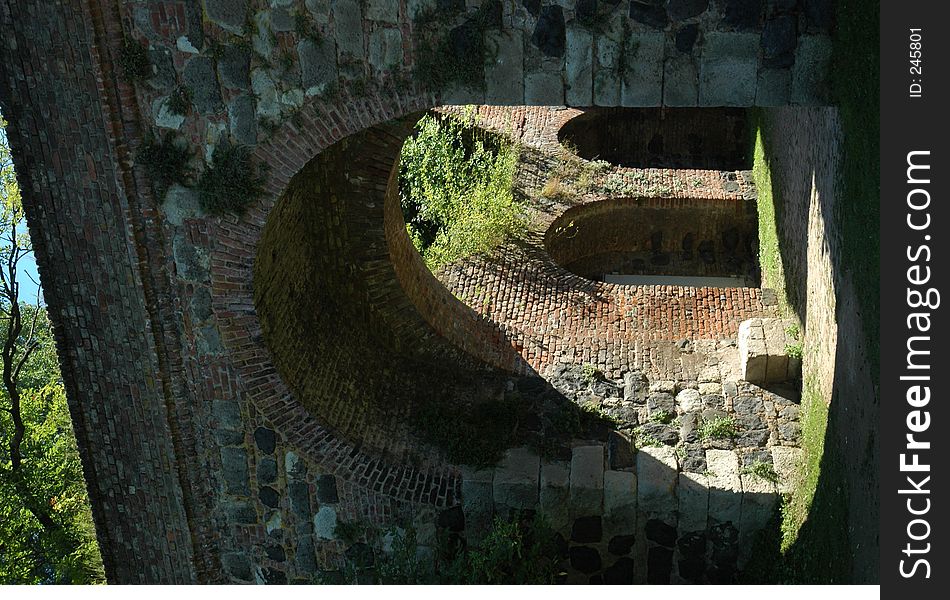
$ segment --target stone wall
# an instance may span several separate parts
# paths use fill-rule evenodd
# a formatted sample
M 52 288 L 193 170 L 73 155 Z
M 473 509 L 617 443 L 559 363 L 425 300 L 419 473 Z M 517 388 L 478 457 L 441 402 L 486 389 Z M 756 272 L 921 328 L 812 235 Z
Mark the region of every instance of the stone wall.
M 479 90 L 453 86 L 438 95 L 413 73 L 419 30 L 410 17 L 427 2 L 246 0 L 78 2 L 1 1 L 0 95 L 56 339 L 107 574 L 112 583 L 299 581 L 339 564 L 347 550 L 332 528 L 337 520 L 359 519 L 382 524 L 402 515 L 428 515 L 463 498 L 461 470 L 438 460 L 408 463 L 398 443 L 360 425 L 358 395 L 326 396 L 326 404 L 308 410 L 277 365 L 319 370 L 336 380 L 336 392 L 384 374 L 351 369 L 364 358 L 332 345 L 352 323 L 384 305 L 390 300 L 371 296 L 372 279 L 386 270 L 384 245 L 366 249 L 359 297 L 367 306 L 331 306 L 304 316 L 338 328 L 312 360 L 278 356 L 267 347 L 266 313 L 258 311 L 254 299 L 267 280 L 255 266 L 273 223 L 285 226 L 290 254 L 269 257 L 299 265 L 322 264 L 312 241 L 292 227 L 295 219 L 345 218 L 332 202 L 347 205 L 382 196 L 392 164 L 371 160 L 335 174 L 313 159 L 350 136 L 451 99 L 458 103 L 672 106 L 818 102 L 828 49 L 828 22 L 774 4 L 698 3 L 689 16 L 675 8 L 624 2 L 585 3 L 582 10 L 532 2 L 488 2 L 483 38 L 502 51 L 481 70 Z M 642 295 L 621 294 L 607 318 L 619 328 L 629 310 L 647 338 L 656 327 L 662 344 L 620 344 L 621 351 L 643 368 L 695 370 L 695 365 L 672 351 L 679 337 L 715 338 L 729 334 L 740 319 L 762 312 L 757 290 L 736 294 L 658 289 Z M 195 151 L 198 172 L 223 142 L 251 145 L 256 160 L 270 167 L 265 196 L 240 216 L 203 214 L 194 189 L 176 185 L 160 198 L 135 157 L 147 134 L 173 134 Z M 332 184 L 347 172 L 367 176 L 347 182 L 356 188 L 296 214 L 292 199 L 308 197 L 290 182 Z M 276 311 L 291 292 L 329 301 L 314 272 L 304 269 L 269 284 Z M 580 310 L 570 320 L 598 313 L 597 290 L 582 287 L 566 297 Z M 621 355 L 595 345 L 576 357 L 619 373 Z M 450 10 L 440 28 L 448 40 L 478 10 L 470 2 L 463 15 Z M 377 130 L 364 139 L 385 154 L 398 144 L 399 135 Z M 128 72 L 131 42 L 147 52 L 149 73 Z M 542 346 L 513 345 L 530 365 L 551 363 Z M 187 97 L 185 115 L 175 114 L 170 97 Z M 322 274 L 345 285 L 353 271 Z M 685 316 L 710 315 L 697 330 Z M 328 362 L 328 356 L 346 357 L 351 365 Z M 578 339 L 564 339 L 565 352 Z M 719 311 L 728 302 L 742 308 Z

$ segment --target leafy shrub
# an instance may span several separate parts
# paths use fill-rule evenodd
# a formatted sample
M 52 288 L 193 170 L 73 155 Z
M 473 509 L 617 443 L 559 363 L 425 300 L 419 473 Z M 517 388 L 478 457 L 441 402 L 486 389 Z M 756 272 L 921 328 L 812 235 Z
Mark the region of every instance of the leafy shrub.
M 190 110 L 191 104 L 191 96 L 189 90 L 183 86 L 179 86 L 171 93 L 166 102 L 167 109 L 173 114 L 181 116 L 186 116 Z
M 147 137 L 136 155 L 135 162 L 142 167 L 153 184 L 158 195 L 163 196 L 172 183 L 188 184 L 192 176 L 192 171 L 190 166 L 192 155 L 188 147 L 177 142 L 170 133 L 160 140 L 151 136 Z
M 699 430 L 699 437 L 704 440 L 713 438 L 722 439 L 734 438 L 737 433 L 737 424 L 733 416 L 727 416 L 725 417 L 718 417 L 712 420 L 704 422 Z
M 803 346 L 799 342 L 794 344 L 787 344 L 784 349 L 785 353 L 787 356 L 801 360 L 803 356 Z
M 775 483 L 779 482 L 779 474 L 774 470 L 774 466 L 770 463 L 757 460 L 751 464 L 743 467 L 740 472 L 742 474 L 748 474 L 753 475 L 770 482 Z
M 215 149 L 210 166 L 203 172 L 198 181 L 197 188 L 202 209 L 211 214 L 219 215 L 227 213 L 242 214 L 253 203 L 263 195 L 266 179 L 263 168 L 254 164 L 249 147 L 237 145 L 233 146 L 221 145 Z
M 487 253 L 524 229 L 523 206 L 513 197 L 512 184 L 518 150 L 509 143 L 494 138 L 461 119 L 424 116 L 417 125 L 417 134 L 404 143 L 400 159 L 400 191 L 402 208 L 409 236 L 431 270 L 472 255 Z

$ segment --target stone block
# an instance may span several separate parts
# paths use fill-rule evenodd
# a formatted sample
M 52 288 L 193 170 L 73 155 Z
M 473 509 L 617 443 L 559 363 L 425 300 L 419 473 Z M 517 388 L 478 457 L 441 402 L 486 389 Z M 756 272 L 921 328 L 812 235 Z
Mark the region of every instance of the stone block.
M 517 448 L 507 451 L 505 457 L 495 469 L 493 481 L 493 497 L 495 505 L 518 509 L 536 509 L 539 499 L 540 457 L 528 448 Z
M 709 500 L 709 483 L 706 475 L 699 473 L 683 472 L 679 474 L 677 491 L 679 502 L 679 515 L 678 530 L 682 534 L 699 531 L 705 531 L 707 525 Z
M 337 47 L 341 55 L 345 54 L 353 58 L 362 59 L 364 55 L 364 44 L 362 10 L 360 0 L 337 0 L 332 7 Z
M 255 145 L 257 141 L 257 130 L 256 115 L 254 99 L 249 95 L 243 94 L 237 96 L 229 103 L 228 107 L 229 127 L 232 135 L 239 144 L 251 146 Z
M 566 85 L 566 100 L 568 105 L 573 106 L 583 107 L 592 105 L 593 75 L 593 36 L 587 28 L 573 22 L 567 27 L 566 37 L 565 73 Z
M 667 446 L 660 447 L 644 447 L 638 451 L 637 462 L 638 510 L 648 516 L 669 519 L 679 509 L 675 489 L 678 478 L 678 464 L 674 449 Z
M 246 18 L 248 10 L 248 0 L 205 0 L 205 8 L 208 18 L 215 23 L 231 33 L 237 34 L 241 34 Z
M 246 90 L 250 88 L 250 68 L 251 52 L 249 48 L 242 46 L 226 45 L 217 63 L 217 69 L 222 84 L 226 87 L 233 89 L 242 89 Z
M 760 35 L 753 33 L 736 33 L 712 32 L 707 34 L 703 45 L 700 69 L 699 102 L 700 106 L 752 106 L 754 102 L 757 77 Z
M 694 411 L 702 409 L 701 393 L 697 390 L 693 389 L 684 389 L 679 392 L 676 397 L 676 405 L 681 413 Z
M 403 61 L 402 33 L 397 28 L 384 28 L 375 30 L 370 34 L 369 45 L 369 63 L 379 72 L 401 68 Z
M 540 477 L 540 503 L 541 511 L 546 517 L 552 528 L 556 531 L 565 531 L 570 523 L 570 471 L 565 463 L 546 463 L 541 466 Z
M 486 102 L 495 105 L 521 105 L 524 101 L 524 52 L 522 32 L 518 31 L 493 31 L 486 32 L 486 43 L 490 54 L 496 57 L 494 62 L 487 66 L 485 72 L 486 94 Z
M 564 105 L 564 85 L 560 73 L 537 71 L 526 74 L 525 79 L 525 105 L 532 106 L 559 106 Z
M 764 336 L 764 330 L 761 324 L 762 319 L 750 319 L 740 323 L 738 335 L 738 347 L 741 376 L 744 380 L 754 383 L 761 383 L 766 381 L 767 357 Z
M 220 449 L 220 453 L 222 468 L 222 475 L 224 482 L 225 492 L 229 494 L 246 496 L 250 494 L 249 484 L 248 457 L 245 449 L 238 447 L 225 447 Z
M 362 4 L 364 11 L 364 17 L 369 20 L 378 21 L 382 21 L 395 24 L 398 20 L 398 15 L 399 3 L 392 0 L 364 0 Z
M 593 91 L 595 105 L 608 107 L 620 105 L 621 91 L 621 79 L 622 73 L 619 73 L 621 44 L 607 35 L 598 35 L 596 41 L 596 64 L 594 72 Z
M 603 502 L 604 476 L 604 447 L 599 445 L 575 447 L 572 452 L 570 479 L 570 501 L 572 512 L 575 516 L 584 516 L 601 514 Z
M 823 36 L 801 36 L 799 40 L 792 74 L 791 95 L 791 103 L 799 105 L 828 105 L 828 73 L 832 50 L 831 37 Z
M 213 62 L 211 58 L 200 56 L 196 56 L 188 61 L 182 72 L 182 82 L 189 91 L 192 104 L 199 113 L 206 115 L 211 115 L 222 111 L 223 105 Z
M 334 508 L 327 506 L 323 506 L 317 511 L 313 521 L 315 534 L 319 540 L 332 540 L 337 539 L 336 529 L 337 523 L 337 513 Z
M 728 450 L 718 450 L 712 449 L 706 451 L 709 488 L 709 504 L 708 511 L 710 521 L 716 523 L 731 523 L 738 528 L 740 522 L 742 495 L 742 489 L 739 471 L 739 460 L 735 452 Z
M 773 467 L 779 478 L 778 489 L 780 493 L 788 493 L 792 492 L 795 484 L 799 467 L 803 459 L 803 450 L 799 448 L 782 446 L 773 446 L 771 449 Z
M 169 97 L 163 96 L 155 99 L 152 103 L 152 114 L 156 126 L 161 128 L 178 130 L 184 122 L 186 116 L 175 113 L 171 110 L 168 103 Z
M 635 474 L 631 472 L 607 470 L 604 474 L 604 490 L 603 494 L 604 504 L 604 525 L 608 535 L 613 536 L 634 533 L 637 523 L 637 479 Z
M 778 498 L 778 492 L 776 484 L 753 474 L 740 474 L 742 489 L 742 502 L 740 522 L 738 526 L 739 532 L 739 546 L 738 565 L 740 569 L 744 567 L 751 555 L 757 532 L 761 531 L 769 522 L 775 509 Z
M 307 38 L 297 43 L 297 51 L 300 63 L 301 77 L 301 83 L 307 96 L 323 94 L 331 85 L 337 81 L 338 76 L 335 45 L 332 40 L 324 40 L 322 44 L 317 44 Z
M 469 535 L 478 537 L 481 532 L 489 531 L 493 513 L 493 470 L 485 469 L 476 471 L 467 469 L 462 473 L 462 507 L 469 530 Z
M 681 55 L 669 58 L 665 63 L 663 82 L 663 105 L 673 107 L 693 107 L 698 105 L 698 70 L 690 55 Z
M 663 76 L 665 47 L 665 34 L 657 32 L 639 32 L 631 34 L 626 43 L 625 71 L 622 78 L 621 93 L 621 105 L 631 107 L 644 107 L 659 106 L 663 99 L 664 80 Z

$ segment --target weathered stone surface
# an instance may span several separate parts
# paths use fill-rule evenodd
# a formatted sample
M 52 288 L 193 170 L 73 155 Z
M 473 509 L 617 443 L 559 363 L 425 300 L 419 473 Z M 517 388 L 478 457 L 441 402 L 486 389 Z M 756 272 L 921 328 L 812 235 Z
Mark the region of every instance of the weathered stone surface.
M 221 556 L 221 562 L 227 574 L 236 579 L 247 582 L 253 581 L 252 569 L 250 560 L 244 553 L 226 553 Z
M 591 515 L 601 513 L 602 509 L 604 482 L 604 450 L 601 445 L 575 447 L 572 452 L 570 479 L 570 501 L 572 510 L 575 515 Z
M 645 534 L 648 540 L 668 548 L 672 548 L 675 544 L 677 536 L 677 529 L 659 519 L 649 519 L 645 525 Z
M 256 524 L 258 519 L 258 514 L 252 505 L 248 502 L 244 500 L 240 500 L 234 501 L 230 500 L 226 500 L 221 502 L 225 518 L 236 524 Z
M 242 94 L 234 98 L 229 104 L 228 108 L 229 124 L 232 135 L 239 144 L 248 145 L 254 145 L 257 141 L 257 134 L 256 111 L 253 98 L 249 95 Z
M 403 60 L 402 35 L 398 28 L 375 29 L 370 35 L 369 46 L 369 62 L 378 71 L 396 70 L 401 67 Z
M 224 86 L 233 89 L 242 89 L 246 90 L 250 88 L 250 68 L 251 50 L 244 46 L 226 45 L 221 56 L 216 63 L 221 82 Z
M 768 68 L 786 68 L 791 66 L 795 61 L 794 51 L 797 44 L 797 19 L 790 15 L 783 15 L 766 22 L 762 35 L 763 65 Z
M 823 105 L 827 103 L 827 74 L 832 51 L 832 44 L 829 36 L 803 36 L 799 38 L 792 78 L 791 99 L 792 104 L 807 105 Z
M 317 22 L 326 23 L 329 21 L 330 6 L 330 0 L 305 0 L 305 4 L 310 13 Z M 409 0 L 408 4 L 410 8 L 416 8 L 421 4 L 426 4 L 432 0 Z M 409 14 L 411 17 L 415 16 L 416 12 L 411 10 Z
M 647 562 L 647 583 L 651 585 L 669 584 L 671 575 L 673 550 L 659 546 L 654 546 L 648 549 Z
M 698 531 L 684 534 L 677 542 L 676 554 L 679 554 L 677 563 L 679 575 L 688 582 L 701 583 L 706 567 L 706 537 L 705 532 Z
M 797 470 L 803 459 L 803 451 L 799 448 L 783 446 L 773 446 L 771 450 L 773 462 L 773 467 L 779 478 L 778 488 L 781 493 L 789 493 L 793 491 Z
M 741 30 L 750 30 L 756 28 L 760 22 L 762 10 L 762 0 L 723 0 L 721 8 L 724 22 Z
M 663 393 L 652 393 L 647 399 L 647 407 L 651 416 L 661 413 L 673 413 L 675 410 L 675 402 L 673 394 Z
M 755 96 L 756 79 L 758 64 L 759 36 L 755 34 L 712 32 L 706 35 L 704 40 L 700 70 L 699 103 L 703 106 L 752 106 Z
M 493 511 L 493 493 L 492 484 L 493 474 L 492 470 L 486 469 L 476 471 L 469 469 L 464 469 L 462 477 L 462 506 L 468 528 L 468 532 L 473 541 L 479 540 L 480 532 L 486 531 L 490 528 Z
M 504 458 L 495 470 L 493 484 L 493 496 L 495 504 L 518 509 L 532 509 L 536 507 L 539 501 L 540 457 L 531 450 L 526 448 L 518 448 L 507 451 Z
M 182 73 L 182 82 L 189 90 L 192 103 L 196 110 L 202 114 L 209 115 L 220 112 L 223 107 L 213 61 L 209 57 L 197 56 L 188 61 Z
M 668 12 L 670 17 L 675 20 L 682 20 L 697 16 L 701 14 L 707 10 L 709 4 L 709 0 L 669 0 L 667 7 Z
M 678 528 L 681 533 L 686 533 L 694 531 L 705 531 L 707 523 L 709 495 L 708 482 L 706 475 L 700 473 L 684 472 L 679 474 L 677 493 L 679 501 L 679 517 Z
M 490 55 L 495 56 L 495 60 L 485 69 L 486 101 L 491 104 L 510 105 L 518 105 L 524 102 L 524 77 L 523 72 L 524 64 L 524 45 L 522 32 L 492 30 L 486 33 L 486 42 Z
M 678 509 L 675 488 L 678 476 L 678 467 L 675 452 L 671 447 L 646 447 L 638 451 L 637 462 L 638 510 L 643 513 L 668 517 Z
M 629 469 L 635 466 L 635 456 L 633 442 L 627 434 L 613 430 L 608 435 L 607 454 L 608 452 L 608 468 L 616 470 L 622 470 Z
M 604 505 L 603 509 L 605 526 L 610 534 L 628 533 L 633 532 L 636 526 L 637 502 L 637 482 L 636 475 L 632 472 L 607 470 L 604 474 Z
M 531 41 L 545 56 L 560 57 L 564 55 L 566 42 L 564 17 L 563 10 L 560 6 L 555 5 L 551 6 L 542 6 L 539 17 L 532 35 Z
M 699 34 L 699 28 L 697 24 L 690 24 L 682 27 L 676 32 L 674 45 L 679 52 L 686 53 L 691 53 Z
M 337 513 L 334 508 L 327 506 L 321 506 L 314 518 L 314 532 L 318 539 L 327 540 L 337 539 L 336 531 L 337 521 Z
M 563 463 L 546 463 L 541 466 L 540 481 L 540 502 L 541 510 L 548 520 L 552 528 L 556 530 L 561 530 L 566 528 L 570 520 L 570 490 L 569 485 L 570 471 Z
M 664 0 L 638 0 L 630 2 L 630 17 L 640 23 L 659 29 L 664 29 L 669 23 L 669 17 L 664 6 Z
M 148 59 L 152 70 L 152 74 L 147 81 L 150 87 L 167 92 L 172 90 L 176 84 L 176 74 L 172 52 L 168 48 L 161 46 L 152 46 L 148 51 Z
M 661 104 L 663 93 L 663 72 L 665 49 L 665 37 L 662 33 L 646 32 L 632 33 L 626 44 L 625 70 L 621 83 L 621 101 L 623 106 L 657 106 Z
M 632 371 L 624 374 L 624 384 L 623 395 L 624 401 L 631 402 L 638 401 L 642 393 L 648 392 L 648 382 L 645 376 L 640 371 Z
M 312 535 L 304 535 L 297 538 L 296 550 L 294 554 L 294 558 L 297 568 L 302 572 L 306 574 L 311 575 L 315 573 L 317 569 L 313 540 Z
M 349 55 L 354 58 L 362 58 L 364 54 L 364 40 L 363 35 L 361 2 L 357 0 L 337 0 L 332 7 L 336 36 L 337 47 L 340 53 Z
M 265 454 L 269 454 L 273 453 L 276 447 L 276 434 L 274 430 L 263 427 L 259 427 L 255 429 L 254 434 L 255 443 L 260 451 Z
M 698 106 L 698 71 L 690 56 L 685 55 L 668 58 L 665 64 L 663 90 L 663 104 L 672 107 L 685 107 Z
M 574 106 L 587 106 L 592 105 L 593 75 L 593 36 L 589 29 L 573 22 L 567 27 L 566 35 L 565 76 L 567 88 L 566 93 L 567 104 Z
M 607 35 L 597 35 L 596 40 L 596 64 L 593 83 L 594 101 L 597 106 L 615 106 L 620 105 L 621 91 L 620 55 L 622 48 L 618 41 Z
M 738 527 L 741 511 L 742 489 L 739 473 L 739 461 L 735 452 L 728 450 L 719 450 L 711 449 L 706 452 L 709 488 L 709 519 L 716 523 L 731 523 Z
M 155 99 L 152 104 L 152 112 L 155 123 L 155 125 L 161 128 L 178 130 L 185 121 L 184 115 L 177 114 L 171 111 L 168 104 L 168 97 L 164 96 Z
M 742 497 L 741 517 L 738 525 L 739 533 L 738 547 L 739 551 L 737 564 L 740 569 L 745 566 L 746 561 L 750 558 L 756 534 L 766 526 L 773 515 L 778 499 L 778 492 L 776 484 L 753 474 L 740 474 L 743 492 Z
M 205 8 L 208 18 L 231 33 L 240 34 L 248 11 L 248 0 L 205 0 Z
M 258 495 L 261 502 L 264 506 L 271 508 L 277 508 L 279 505 L 279 495 L 275 489 L 269 486 L 262 486 L 259 491 Z
M 702 404 L 700 392 L 694 389 L 684 389 L 677 394 L 676 399 L 676 404 L 680 412 L 689 412 L 702 409 Z
M 306 464 L 302 461 L 296 453 L 292 452 L 287 452 L 284 459 L 285 467 L 285 471 L 290 478 L 300 478 L 305 476 L 307 472 Z
M 383 21 L 393 23 L 398 22 L 398 13 L 399 3 L 388 0 L 364 0 L 363 4 L 364 14 L 365 18 L 376 21 Z
M 265 457 L 260 460 L 257 465 L 257 474 L 258 482 L 264 484 L 270 484 L 276 482 L 278 473 L 277 470 L 277 463 L 273 458 Z
M 339 502 L 336 477 L 334 475 L 326 474 L 317 478 L 316 483 L 317 499 L 320 504 L 335 504 Z
M 251 74 L 251 85 L 254 95 L 257 100 L 257 112 L 258 116 L 272 118 L 280 116 L 280 106 L 275 83 L 266 70 L 258 68 L 253 70 Z
M 611 538 L 608 544 L 608 551 L 612 554 L 618 556 L 626 555 L 630 553 L 636 540 L 635 535 L 619 535 Z
M 525 104 L 533 106 L 555 106 L 564 104 L 564 85 L 559 73 L 542 71 L 529 73 L 525 76 Z
M 241 495 L 247 495 L 250 493 L 249 482 L 249 476 L 247 462 L 247 452 L 242 448 L 226 447 L 220 449 L 220 453 L 222 465 L 222 474 L 225 485 L 225 491 L 230 494 Z
M 297 44 L 297 51 L 300 63 L 301 84 L 307 95 L 311 96 L 321 94 L 327 91 L 332 84 L 336 82 L 338 76 L 335 47 L 331 41 L 325 41 L 321 44 L 317 44 L 310 40 L 304 39 Z

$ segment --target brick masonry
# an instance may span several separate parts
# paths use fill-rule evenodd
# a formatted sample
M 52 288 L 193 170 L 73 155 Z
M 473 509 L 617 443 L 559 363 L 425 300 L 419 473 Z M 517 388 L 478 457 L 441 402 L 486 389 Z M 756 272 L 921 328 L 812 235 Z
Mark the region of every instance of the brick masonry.
M 400 462 L 401 449 L 380 446 L 372 432 L 335 426 L 359 420 L 344 414 L 321 422 L 297 400 L 275 366 L 279 361 L 263 342 L 266 327 L 255 305 L 255 262 L 281 198 L 293 195 L 293 180 L 315 158 L 349 136 L 438 104 L 440 99 L 409 76 L 415 55 L 413 13 L 428 2 L 255 2 L 250 0 L 62 2 L 53 6 L 34 0 L 4 0 L 0 5 L 0 95 L 58 345 L 64 377 L 108 577 L 113 582 L 279 582 L 311 579 L 318 569 L 337 565 L 345 548 L 332 532 L 334 521 L 359 518 L 377 524 L 459 501 L 463 482 L 459 468 L 436 461 L 410 465 Z M 571 34 L 575 49 L 563 52 L 560 25 L 575 33 L 581 20 L 573 9 L 532 12 L 522 3 L 502 2 L 501 32 L 489 32 L 517 57 L 485 66 L 485 89 L 448 91 L 442 97 L 469 104 L 503 97 L 506 103 L 628 104 L 654 106 L 669 97 L 680 103 L 721 105 L 820 100 L 830 23 L 764 8 L 745 20 L 720 2 L 695 15 L 640 10 L 642 5 L 598 3 L 599 28 L 587 36 Z M 133 158 L 146 133 L 176 132 L 205 162 L 226 138 L 255 146 L 256 159 L 271 166 L 266 197 L 240 218 L 202 216 L 191 191 L 178 187 L 159 199 Z M 132 86 L 124 79 L 120 59 L 126 38 L 147 48 L 152 75 Z M 618 63 L 672 73 L 661 90 L 640 89 L 612 71 Z M 193 104 L 183 119 L 169 118 L 166 99 L 181 85 Z M 718 303 L 659 289 L 656 297 L 675 298 L 684 313 Z M 673 356 L 670 344 L 636 352 L 637 360 L 657 365 L 657 355 Z M 685 335 L 678 313 L 668 312 L 667 338 Z M 395 147 L 391 131 L 369 131 L 365 136 L 380 136 L 381 153 Z M 376 169 L 372 183 L 380 200 L 390 171 Z M 730 332 L 732 317 L 709 325 L 713 337 Z M 768 34 L 790 16 L 801 25 Z M 528 353 L 528 364 L 543 365 L 544 353 Z M 721 84 L 739 77 L 741 96 Z M 616 32 L 628 31 L 637 44 L 623 45 Z M 618 48 L 630 53 L 634 60 L 611 60 Z M 356 436 L 365 436 L 367 447 L 352 444 Z M 447 28 L 468 18 L 460 14 Z

